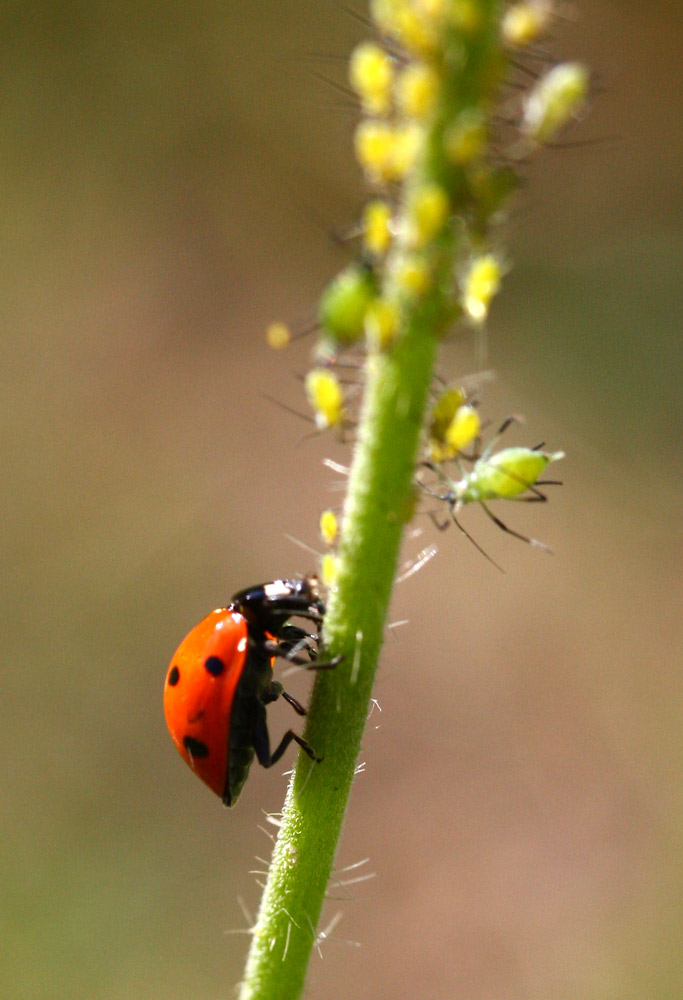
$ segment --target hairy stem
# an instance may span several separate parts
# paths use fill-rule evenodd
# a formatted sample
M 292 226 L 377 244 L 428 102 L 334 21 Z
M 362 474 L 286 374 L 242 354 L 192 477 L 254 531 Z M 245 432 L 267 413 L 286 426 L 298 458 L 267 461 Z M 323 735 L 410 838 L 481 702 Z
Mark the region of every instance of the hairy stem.
M 338 583 L 326 615 L 327 652 L 345 656 L 338 668 L 317 677 L 305 737 L 325 758 L 319 766 L 301 755 L 284 808 L 282 824 L 253 939 L 241 998 L 294 998 L 300 995 L 341 828 L 367 716 L 404 524 L 410 512 L 412 475 L 436 347 L 435 337 L 418 328 L 407 335 L 391 354 L 372 357 L 363 412 L 347 496 Z
M 449 158 L 445 150 L 452 126 L 461 127 L 461 114 L 474 108 L 487 115 L 500 82 L 503 60 L 499 36 L 499 0 L 470 0 L 476 18 L 467 30 L 449 23 L 444 31 L 441 54 L 432 61 L 439 83 L 439 95 L 430 119 L 424 122 L 424 143 L 409 176 L 405 176 L 397 216 L 397 237 L 380 275 L 380 294 L 401 316 L 396 336 L 370 350 L 365 365 L 365 392 L 347 493 L 338 558 L 338 572 L 325 621 L 325 656 L 344 655 L 336 670 L 322 673 L 316 679 L 305 737 L 325 759 L 318 765 L 301 753 L 290 786 L 241 988 L 240 1000 L 296 1000 L 302 993 L 308 962 L 330 878 L 369 707 L 404 527 L 413 512 L 412 482 L 439 337 L 459 308 L 454 275 L 473 238 L 457 224 L 440 223 L 417 233 L 407 214 L 425 191 L 428 199 L 438 185 L 451 215 L 473 217 L 478 240 L 495 208 L 489 173 L 472 178 L 471 164 Z M 425 279 L 421 291 L 408 293 L 397 277 L 409 262 L 416 263 Z

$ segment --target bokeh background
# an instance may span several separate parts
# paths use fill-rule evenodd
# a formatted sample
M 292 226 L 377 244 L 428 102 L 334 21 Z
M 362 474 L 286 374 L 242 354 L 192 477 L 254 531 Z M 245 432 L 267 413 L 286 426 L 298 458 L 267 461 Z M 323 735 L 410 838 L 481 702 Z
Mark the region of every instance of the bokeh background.
M 303 318 L 347 254 L 328 235 L 357 216 L 363 193 L 348 141 L 355 117 L 349 102 L 317 74 L 344 81 L 343 59 L 365 28 L 337 2 L 143 4 L 75 0 L 59 4 L 6 2 L 0 14 L 2 582 L 0 994 L 22 1000 L 230 997 L 242 971 L 248 918 L 258 904 L 258 871 L 270 847 L 264 815 L 280 806 L 287 779 L 255 768 L 236 810 L 227 812 L 181 763 L 165 732 L 160 695 L 167 662 L 182 635 L 209 610 L 248 583 L 309 570 L 314 558 L 287 536 L 316 548 L 318 512 L 339 499 L 322 457 L 346 461 L 348 450 L 267 401 L 266 394 L 304 410 L 301 382 L 311 345 L 303 341 L 283 356 L 268 352 L 261 332 L 272 317 Z M 597 75 L 592 112 L 565 144 L 534 163 L 504 238 L 514 267 L 491 314 L 489 359 L 499 376 L 486 395 L 486 416 L 527 415 L 514 440 L 568 451 L 551 505 L 506 508 L 510 523 L 551 543 L 552 558 L 498 533 L 477 508 L 466 512 L 465 525 L 507 572 L 500 575 L 454 530 L 437 537 L 424 518 L 404 557 L 436 541 L 439 555 L 397 589 L 393 619 L 410 621 L 388 636 L 362 759 L 338 862 L 374 879 L 332 891 L 322 926 L 340 917 L 312 964 L 308 996 L 491 1000 L 668 998 L 681 995 L 681 728 L 679 567 L 681 243 L 681 14 L 679 0 L 600 2 L 570 8 L 556 51 L 587 60 Z M 445 348 L 440 370 L 448 376 L 472 369 L 468 338 Z M 272 729 L 280 732 L 290 719 L 275 705 Z

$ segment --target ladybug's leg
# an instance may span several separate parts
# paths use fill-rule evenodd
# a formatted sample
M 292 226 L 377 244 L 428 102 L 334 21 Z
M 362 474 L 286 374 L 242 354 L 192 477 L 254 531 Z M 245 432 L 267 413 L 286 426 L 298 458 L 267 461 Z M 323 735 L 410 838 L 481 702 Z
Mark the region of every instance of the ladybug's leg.
M 301 652 L 305 652 L 309 655 L 311 659 L 315 659 L 318 653 L 318 636 L 294 625 L 285 625 L 278 636 L 280 647 L 285 650 L 288 658 Z
M 283 693 L 283 687 L 280 681 L 272 680 L 266 689 L 260 696 L 260 700 L 263 705 L 269 704 L 277 700 Z
M 303 667 L 307 669 L 317 670 L 334 669 L 344 658 L 340 655 L 327 662 L 319 662 L 316 660 L 309 660 L 289 653 L 284 645 L 272 640 L 266 640 L 260 645 L 267 656 L 285 659 L 289 662 Z
M 295 741 L 312 760 L 319 762 L 322 758 L 317 757 L 314 751 L 306 741 L 292 730 L 288 730 L 275 750 L 271 754 L 265 709 L 262 704 L 254 727 L 253 744 L 257 759 L 263 767 L 268 768 L 278 762 L 291 742 Z
M 326 670 L 334 669 L 342 662 L 344 658 L 343 654 L 339 654 L 330 660 L 331 661 L 321 662 L 315 661 L 305 664 L 306 668 L 313 671 Z
M 298 626 L 288 624 L 283 626 L 279 634 L 280 640 L 294 645 L 306 640 L 311 640 L 311 642 L 316 642 L 318 637 L 314 634 L 309 632 Z
M 283 690 L 281 693 L 284 700 L 301 716 L 307 715 L 306 709 L 292 696 Z
M 271 757 L 269 735 L 267 727 L 265 705 L 259 702 L 257 708 L 253 734 L 253 745 L 256 756 L 260 764 L 265 767 L 271 766 L 272 761 Z
M 321 762 L 322 758 L 317 756 L 311 746 L 300 736 L 290 729 L 284 735 L 279 745 L 271 754 L 269 763 L 263 765 L 267 767 L 271 766 L 277 762 L 282 756 L 289 745 L 292 741 L 296 742 L 303 751 L 315 762 Z
M 266 629 L 280 634 L 285 623 L 288 619 L 295 618 L 303 619 L 309 621 L 318 626 L 322 623 L 324 616 L 324 612 L 315 608 L 305 607 L 299 607 L 295 605 L 285 606 L 282 605 L 278 607 L 268 607 L 269 619 L 265 624 Z
M 283 644 L 272 640 L 265 640 L 261 645 L 263 652 L 269 657 L 276 657 L 285 659 L 294 664 L 304 666 L 312 665 L 310 660 L 292 653 L 287 643 Z
M 261 701 L 264 705 L 272 703 L 281 696 L 290 704 L 299 715 L 303 716 L 307 714 L 306 709 L 292 696 L 286 692 L 280 682 L 272 680 L 267 689 L 261 696 Z

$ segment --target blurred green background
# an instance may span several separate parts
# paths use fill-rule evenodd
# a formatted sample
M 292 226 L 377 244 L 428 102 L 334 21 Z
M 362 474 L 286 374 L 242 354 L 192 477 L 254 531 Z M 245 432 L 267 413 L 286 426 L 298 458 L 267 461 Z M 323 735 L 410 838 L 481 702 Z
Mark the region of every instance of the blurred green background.
M 345 256 L 327 232 L 354 219 L 363 196 L 349 141 L 355 115 L 349 103 L 315 74 L 344 81 L 344 57 L 365 28 L 338 3 L 6 3 L 0 15 L 0 93 L 3 596 L 0 995 L 28 1000 L 231 997 L 248 941 L 238 933 L 258 904 L 257 870 L 270 849 L 263 814 L 280 807 L 286 779 L 255 767 L 238 807 L 229 813 L 183 766 L 165 731 L 160 692 L 169 657 L 187 629 L 242 585 L 311 569 L 312 558 L 286 536 L 316 547 L 318 512 L 339 499 L 321 458 L 348 459 L 347 450 L 328 438 L 302 439 L 306 426 L 264 400 L 266 393 L 300 409 L 309 342 L 276 356 L 265 348 L 262 331 L 271 318 L 305 316 Z M 485 399 L 491 421 L 522 411 L 528 422 L 513 439 L 568 451 L 551 506 L 506 509 L 511 524 L 552 544 L 552 558 L 501 535 L 476 508 L 466 512 L 465 525 L 507 572 L 500 575 L 454 530 L 437 537 L 424 518 L 406 544 L 406 560 L 436 539 L 439 556 L 397 589 L 393 618 L 411 620 L 388 637 L 358 781 L 339 857 L 340 868 L 366 859 L 374 880 L 332 892 L 323 924 L 343 914 L 310 970 L 310 997 L 460 997 L 476 1000 L 667 998 L 681 996 L 681 729 L 679 564 L 681 245 L 681 10 L 678 2 L 604 2 L 573 6 L 556 50 L 589 61 L 597 76 L 593 107 L 564 150 L 549 150 L 527 172 L 525 190 L 504 235 L 514 265 L 490 321 L 491 362 L 499 377 Z M 444 349 L 443 374 L 472 370 L 467 340 Z M 272 710 L 274 733 L 290 722 L 279 704 Z M 305 698 L 306 678 L 291 685 Z

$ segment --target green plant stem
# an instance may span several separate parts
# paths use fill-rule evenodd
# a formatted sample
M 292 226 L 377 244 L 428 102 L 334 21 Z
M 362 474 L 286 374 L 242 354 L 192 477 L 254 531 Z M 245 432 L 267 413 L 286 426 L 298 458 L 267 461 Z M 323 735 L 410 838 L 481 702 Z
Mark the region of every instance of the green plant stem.
M 317 676 L 305 737 L 325 758 L 319 766 L 301 754 L 290 787 L 258 919 L 255 928 L 240 1000 L 293 1000 L 300 995 L 333 862 L 356 765 L 373 686 L 404 525 L 410 514 L 414 465 L 436 350 L 436 339 L 432 333 L 414 325 L 391 353 L 370 357 L 364 407 L 346 501 L 337 588 L 331 598 L 325 625 L 326 655 L 342 654 L 344 659 L 337 669 Z
M 345 658 L 336 670 L 321 673 L 316 679 L 305 737 L 324 759 L 319 765 L 300 753 L 285 803 L 280 830 L 253 935 L 240 1000 L 297 1000 L 303 989 L 306 971 L 331 873 L 368 712 L 404 526 L 412 514 L 412 481 L 439 336 L 454 314 L 453 273 L 465 240 L 460 226 L 448 226 L 427 252 L 430 290 L 403 309 L 401 334 L 384 353 L 370 354 L 366 363 L 364 400 L 345 505 L 336 585 L 330 600 L 324 628 L 325 657 L 340 654 Z M 470 37 L 453 30 L 444 40 L 441 98 L 426 132 L 423 154 L 405 187 L 437 183 L 446 189 L 452 209 L 476 219 L 480 230 L 497 208 L 494 186 L 472 187 L 464 170 L 446 161 L 443 151 L 443 134 L 460 112 L 474 106 L 488 110 L 501 79 L 503 62 L 499 36 L 500 0 L 477 0 L 481 21 Z M 399 294 L 388 276 L 383 283 L 383 295 Z M 396 263 L 407 249 L 398 238 L 394 251 Z M 385 274 L 395 273 L 390 259 Z

